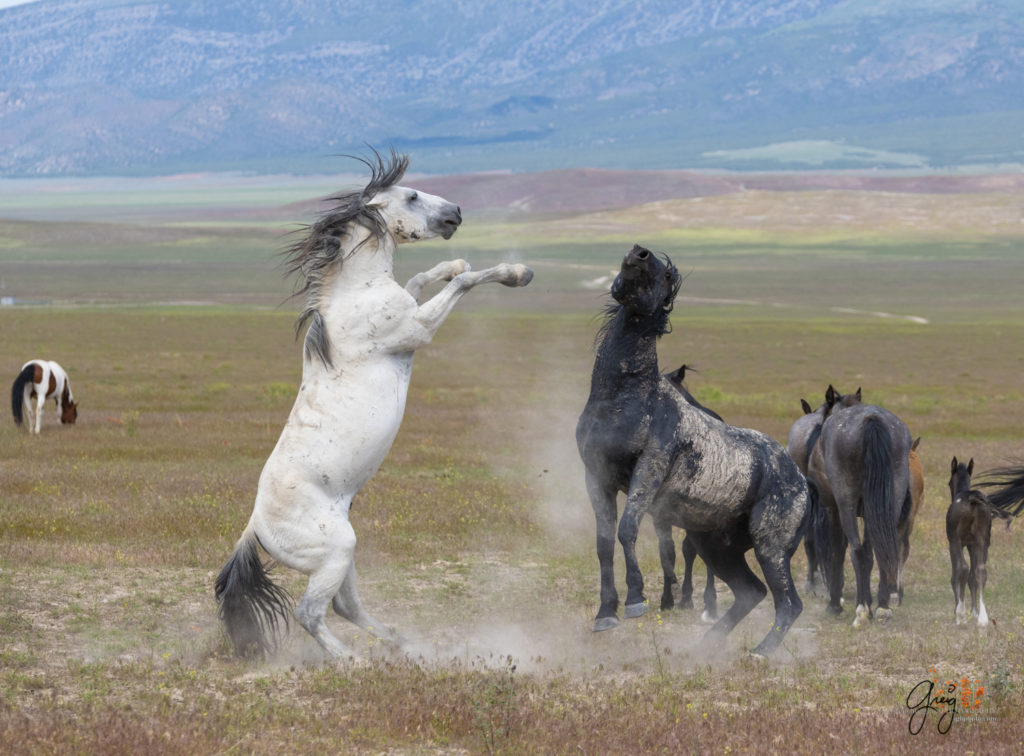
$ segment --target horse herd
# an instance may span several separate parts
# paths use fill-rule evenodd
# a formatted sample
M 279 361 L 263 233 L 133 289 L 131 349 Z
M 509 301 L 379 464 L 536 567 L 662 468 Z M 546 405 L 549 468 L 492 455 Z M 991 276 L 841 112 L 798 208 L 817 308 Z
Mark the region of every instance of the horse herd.
M 666 332 L 681 278 L 671 261 L 637 245 L 623 259 L 597 339 L 590 392 L 575 432 L 595 516 L 601 599 L 593 631 L 609 630 L 619 623 L 613 561 L 618 539 L 626 564 L 625 617 L 641 616 L 648 607 L 635 547 L 640 521 L 650 513 L 658 539 L 664 579 L 661 609 L 674 607 L 675 557 L 672 527 L 683 528 L 686 568 L 681 599 L 691 606 L 693 558 L 698 554 L 706 564 L 705 617 L 715 621 L 703 639 L 711 642 L 727 634 L 771 591 L 776 614 L 770 630 L 751 653 L 764 656 L 777 647 L 804 607 L 791 574 L 791 558 L 803 540 L 809 566 L 806 588 L 813 590 L 820 570 L 829 594 L 828 610 L 840 614 L 845 554 L 849 547 L 856 580 L 855 626 L 872 617 L 871 569 L 878 561 L 877 619 L 891 617 L 890 593 L 901 603 L 910 532 L 923 496 L 923 477 L 909 429 L 893 413 L 829 386 L 817 410 L 801 399 L 804 415 L 793 424 L 786 448 L 760 431 L 733 426 L 695 400 L 684 386 L 686 366 L 665 375 L 658 370 L 657 341 Z M 501 264 L 476 273 L 464 260 L 445 261 L 399 285 L 394 279 L 393 258 L 398 244 L 437 237 L 450 238 L 462 222 L 460 207 L 444 199 L 398 185 L 409 164 L 406 155 L 374 153 L 365 163 L 372 175 L 365 188 L 330 198 L 335 203 L 286 251 L 289 271 L 299 276 L 306 303 L 297 327 L 307 324 L 300 389 L 282 433 L 261 474 L 250 519 L 214 585 L 219 614 L 237 654 L 262 656 L 273 650 L 292 613 L 290 595 L 271 580 L 260 552 L 310 578 L 293 616 L 332 658 L 348 652 L 324 621 L 328 608 L 381 638 L 401 644 L 401 637 L 365 612 L 358 594 L 354 561 L 356 537 L 347 515 L 353 498 L 377 471 L 395 439 L 404 411 L 415 349 L 427 345 L 462 296 L 477 285 L 496 281 L 510 287 L 527 286 L 534 273 L 523 265 Z M 991 495 L 971 486 L 973 459 L 966 465 L 952 458 L 947 520 L 957 623 L 974 614 L 980 626 L 988 623 L 983 594 L 992 518 L 1010 519 L 1024 510 L 1024 466 L 992 471 L 983 483 Z M 78 412 L 66 373 L 55 363 L 36 359 L 23 366 L 11 389 L 15 422 L 29 415 L 31 432 L 40 433 L 43 402 L 53 395 L 64 423 L 74 423 Z M 718 618 L 714 578 L 723 580 L 735 596 L 731 607 Z M 744 555 L 752 549 L 768 587 L 751 570 Z M 444 281 L 440 292 L 420 303 L 425 286 Z M 965 603 L 964 585 L 973 591 L 970 611 Z M 621 517 L 616 498 L 626 494 Z

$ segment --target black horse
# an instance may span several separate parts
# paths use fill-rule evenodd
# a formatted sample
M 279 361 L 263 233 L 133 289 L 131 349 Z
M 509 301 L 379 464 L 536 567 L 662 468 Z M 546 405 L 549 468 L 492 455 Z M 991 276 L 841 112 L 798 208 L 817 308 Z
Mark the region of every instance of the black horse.
M 859 626 L 872 616 L 870 574 L 876 558 L 879 566 L 878 615 L 884 622 L 890 615 L 890 591 L 898 588 L 900 565 L 899 529 L 908 518 L 912 507 L 909 464 L 911 434 L 903 422 L 891 412 L 875 405 L 855 403 L 848 407 L 834 401 L 827 408 L 820 438 L 811 451 L 808 466 L 808 479 L 814 490 L 814 544 L 817 557 L 823 566 L 829 591 L 829 611 L 837 615 L 842 612 L 843 567 L 846 549 L 849 544 L 857 585 L 857 605 L 854 626 Z M 863 517 L 865 525 L 863 540 L 858 529 L 857 517 Z
M 752 653 L 764 655 L 776 648 L 803 608 L 791 576 L 790 561 L 802 535 L 808 511 L 808 490 L 805 480 L 782 446 L 762 433 L 725 424 L 693 405 L 658 371 L 657 339 L 668 331 L 670 313 L 682 279 L 667 257 L 663 262 L 648 250 L 635 245 L 625 258 L 610 291 L 614 301 L 599 332 L 590 394 L 577 426 L 577 443 L 586 471 L 586 486 L 595 512 L 601 581 L 601 604 L 594 625 L 595 632 L 617 626 L 618 595 L 614 583 L 614 555 L 618 491 L 628 495 L 617 533 L 625 554 L 627 591 L 625 615 L 632 618 L 646 612 L 642 575 L 634 552 L 639 524 L 645 512 L 688 531 L 707 566 L 729 586 L 735 596 L 733 606 L 709 629 L 705 639 L 725 636 L 768 592 L 746 562 L 745 551 L 753 548 L 774 600 L 776 618 L 770 631 Z

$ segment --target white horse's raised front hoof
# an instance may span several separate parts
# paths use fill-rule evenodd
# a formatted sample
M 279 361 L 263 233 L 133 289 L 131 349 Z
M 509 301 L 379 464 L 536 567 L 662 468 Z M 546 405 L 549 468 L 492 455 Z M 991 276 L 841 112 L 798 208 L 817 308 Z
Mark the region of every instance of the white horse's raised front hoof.
M 472 268 L 469 262 L 463 259 L 457 259 L 452 261 L 451 262 L 451 273 L 443 280 L 450 281 L 456 276 L 466 272 L 470 272 Z
M 513 275 L 508 279 L 501 281 L 504 285 L 512 287 L 523 287 L 529 284 L 532 280 L 534 273 L 531 268 L 521 264 L 514 264 L 509 266 Z
M 878 608 L 876 612 L 876 619 L 879 624 L 884 625 L 888 623 L 893 618 L 893 612 L 891 608 Z
M 594 623 L 593 630 L 594 633 L 610 630 L 618 626 L 619 622 L 618 618 L 613 616 L 614 617 L 605 617 L 596 619 Z
M 635 618 L 643 616 L 647 612 L 649 607 L 648 602 L 645 602 L 624 606 L 624 618 Z

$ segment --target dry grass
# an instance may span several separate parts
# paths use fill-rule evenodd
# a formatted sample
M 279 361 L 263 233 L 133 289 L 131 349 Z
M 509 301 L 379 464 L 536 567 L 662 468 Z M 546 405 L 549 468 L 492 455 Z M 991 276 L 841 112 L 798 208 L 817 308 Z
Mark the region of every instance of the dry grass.
M 10 376 L 43 346 L 67 366 L 83 410 L 76 428 L 58 428 L 49 409 L 43 435 L 33 439 L 7 421 L 0 433 L 0 752 L 433 752 L 514 753 L 737 752 L 1021 752 L 1024 730 L 1019 714 L 1024 683 L 1024 556 L 1017 527 L 994 529 L 986 603 L 996 623 L 986 631 L 953 625 L 944 530 L 949 457 L 974 457 L 981 470 L 1024 455 L 1020 306 L 1004 298 L 1022 264 L 1004 258 L 1005 275 L 967 293 L 927 274 L 933 261 L 886 251 L 858 257 L 856 282 L 878 281 L 878 292 L 828 278 L 829 260 L 783 255 L 770 266 L 757 253 L 702 256 L 684 291 L 690 296 L 758 300 L 741 306 L 684 300 L 674 314 L 675 331 L 660 345 L 664 368 L 696 363 L 689 388 L 727 418 L 784 439 L 803 396 L 814 403 L 829 381 L 897 411 L 922 440 L 927 496 L 912 542 L 906 602 L 889 625 L 856 630 L 824 613 L 824 599 L 805 595 L 805 610 L 779 652 L 764 665 L 746 657 L 771 618 L 769 606 L 760 606 L 714 654 L 696 646 L 704 629 L 694 612 L 651 613 L 605 634 L 590 633 L 598 586 L 592 522 L 572 433 L 588 384 L 599 296 L 570 287 L 574 250 L 556 249 L 542 258 L 557 284 L 538 275 L 533 292 L 485 292 L 448 322 L 434 344 L 417 355 L 405 422 L 385 467 L 357 498 L 353 513 L 364 602 L 409 639 L 408 654 L 397 654 L 334 617 L 331 624 L 352 648 L 352 658 L 333 665 L 301 630 L 293 629 L 277 659 L 257 666 L 232 659 L 217 623 L 211 583 L 248 517 L 259 471 L 287 414 L 300 371 L 289 313 L 241 309 L 17 309 L 0 311 L 4 346 L 0 371 Z M 933 676 L 985 687 L 976 716 L 939 735 L 934 715 L 919 735 L 909 735 L 906 697 L 915 684 Z M 860 314 L 832 314 L 819 304 L 846 297 L 881 301 L 902 289 L 928 310 L 927 326 Z M 809 265 L 808 279 L 830 287 L 808 308 L 772 306 L 768 294 L 793 295 L 768 274 L 795 275 Z M 650 598 L 661 593 L 655 541 L 647 524 L 640 548 Z M 300 577 L 283 571 L 278 577 L 296 595 L 304 588 Z M 982 276 L 948 249 L 945 264 Z M 596 253 L 602 266 L 621 253 L 610 246 Z M 998 309 L 987 297 L 992 286 L 1002 287 Z M 793 567 L 802 584 L 802 552 Z

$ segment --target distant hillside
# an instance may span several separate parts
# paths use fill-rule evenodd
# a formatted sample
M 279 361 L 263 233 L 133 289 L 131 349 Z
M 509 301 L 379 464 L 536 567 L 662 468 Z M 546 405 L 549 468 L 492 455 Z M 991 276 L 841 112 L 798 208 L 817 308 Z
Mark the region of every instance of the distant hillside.
M 198 170 L 323 171 L 332 154 L 391 145 L 414 152 L 419 170 L 455 172 L 507 169 L 530 171 L 566 167 L 638 168 L 825 169 L 879 167 L 919 171 L 1024 163 L 1024 5 L 1008 0 L 703 0 L 506 2 L 497 0 L 427 0 L 368 4 L 351 0 L 222 0 L 208 3 L 146 2 L 139 0 L 44 0 L 0 11 L 0 175 L 155 174 Z
M 838 191 L 912 194 L 968 194 L 993 193 L 1024 195 L 1024 173 L 969 176 L 873 176 L 869 174 L 815 172 L 774 174 L 712 174 L 687 171 L 616 171 L 596 169 L 570 169 L 533 173 L 485 173 L 415 177 L 406 182 L 422 190 L 452 198 L 464 209 L 508 217 L 567 215 L 633 207 L 658 201 L 720 196 L 750 191 L 779 192 Z M 278 211 L 282 217 L 310 217 L 328 208 L 322 197 L 292 204 Z

